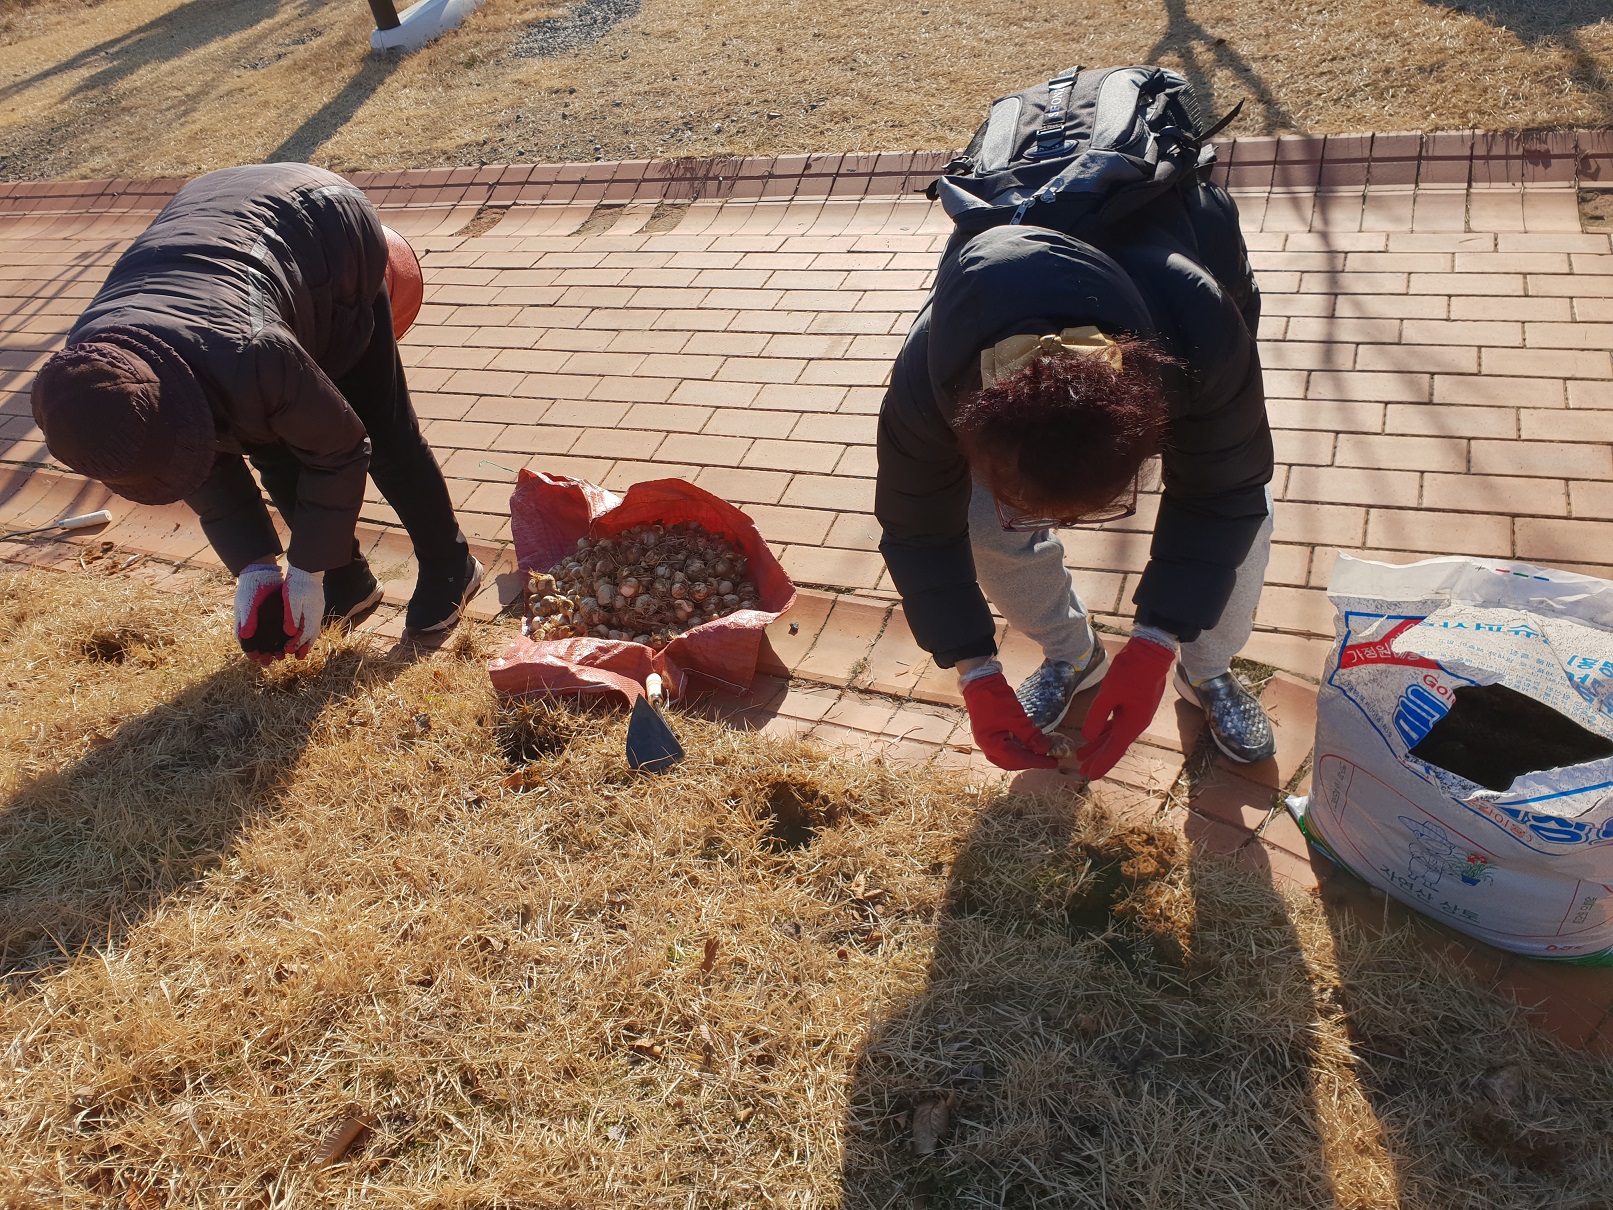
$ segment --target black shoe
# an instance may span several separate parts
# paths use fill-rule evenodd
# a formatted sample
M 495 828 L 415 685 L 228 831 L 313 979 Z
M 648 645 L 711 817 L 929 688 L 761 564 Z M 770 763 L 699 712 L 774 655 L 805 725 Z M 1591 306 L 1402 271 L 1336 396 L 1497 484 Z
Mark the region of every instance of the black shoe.
M 422 565 L 416 587 L 407 608 L 405 623 L 406 629 L 418 633 L 427 633 L 449 629 L 459 620 L 464 609 L 480 588 L 484 569 L 473 556 L 467 555 L 463 566 L 450 573 L 435 572 Z
M 1078 668 L 1068 663 L 1046 659 L 1016 690 L 1016 695 L 1034 726 L 1044 733 L 1052 733 L 1064 719 L 1076 695 L 1100 682 L 1109 670 L 1107 651 L 1094 631 L 1089 629 L 1092 645 L 1088 656 Z
M 1189 680 L 1178 663 L 1175 679 L 1178 695 L 1204 711 L 1211 736 L 1217 747 L 1231 760 L 1241 763 L 1253 763 L 1267 759 L 1275 755 L 1275 737 L 1269 718 L 1257 700 L 1228 672 L 1195 686 Z
M 382 598 L 383 590 L 365 559 L 360 556 L 344 567 L 328 571 L 324 578 L 325 603 L 322 621 L 324 625 L 343 625 L 354 620 L 375 606 Z

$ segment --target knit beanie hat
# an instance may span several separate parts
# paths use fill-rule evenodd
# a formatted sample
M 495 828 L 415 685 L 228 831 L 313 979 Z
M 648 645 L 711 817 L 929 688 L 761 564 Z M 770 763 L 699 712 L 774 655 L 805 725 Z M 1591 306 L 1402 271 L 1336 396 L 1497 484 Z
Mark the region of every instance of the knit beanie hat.
M 32 410 L 52 455 L 76 472 L 100 481 L 118 494 L 137 503 L 159 505 L 180 500 L 196 491 L 210 474 L 215 455 L 215 423 L 205 396 L 191 368 L 170 346 L 140 328 L 117 326 L 103 329 L 53 355 L 37 374 L 32 391 Z

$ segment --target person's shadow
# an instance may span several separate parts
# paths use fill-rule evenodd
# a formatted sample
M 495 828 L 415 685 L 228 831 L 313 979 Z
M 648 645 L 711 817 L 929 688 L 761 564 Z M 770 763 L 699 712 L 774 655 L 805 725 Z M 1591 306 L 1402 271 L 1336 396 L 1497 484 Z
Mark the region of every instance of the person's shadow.
M 1130 820 L 1151 815 L 1131 796 L 1056 778 L 1021 778 L 1040 795 L 1005 795 L 984 808 L 949 867 L 934 952 L 922 987 L 872 1030 L 853 1067 L 844 1132 L 844 1210 L 1095 1207 L 1111 1210 L 1330 1210 L 1342 1206 L 1604 1210 L 1605 1165 L 1596 1152 L 1609 1116 L 1583 1104 L 1588 1057 L 1522 1021 L 1518 1010 L 1487 991 L 1486 954 L 1461 938 L 1416 919 L 1317 857 L 1322 886 L 1314 901 L 1294 900 L 1262 843 L 1189 811 L 1172 860 L 1102 813 L 1106 799 Z M 1166 874 L 1126 898 L 1106 832 L 1139 874 Z
M 1281 897 L 1267 884 L 1228 874 L 1227 861 L 1187 861 L 1186 845 L 1155 909 L 1186 943 L 1185 954 L 1092 900 L 1091 808 L 1069 796 L 1006 796 L 983 810 L 950 869 L 934 955 L 922 992 L 876 1028 L 855 1063 L 845 1133 L 842 1204 L 849 1210 L 921 1207 L 1133 1207 L 1144 1210 L 1206 1206 L 1317 1207 L 1334 1205 L 1309 1076 L 1317 1061 L 1310 1027 L 1317 1014 L 1310 979 Z M 915 1134 L 951 1098 L 941 1143 L 927 1156 Z
M 266 676 L 239 659 L 101 736 L 91 736 L 92 748 L 71 766 L 26 780 L 0 801 L 0 979 L 15 989 L 91 950 L 112 944 L 174 891 L 199 880 L 220 864 L 253 821 L 273 811 L 315 728 L 331 706 L 407 667 L 407 659 L 374 657 L 343 647 L 308 665 L 285 665 Z

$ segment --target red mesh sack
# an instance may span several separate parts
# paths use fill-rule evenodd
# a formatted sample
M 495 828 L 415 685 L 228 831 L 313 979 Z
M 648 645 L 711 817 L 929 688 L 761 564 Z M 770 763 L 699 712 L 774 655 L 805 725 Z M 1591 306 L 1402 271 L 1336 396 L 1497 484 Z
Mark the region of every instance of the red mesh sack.
M 740 611 L 702 624 L 677 637 L 659 652 L 633 641 L 586 638 L 543 641 L 519 638 L 488 665 L 491 682 L 500 694 L 579 693 L 619 694 L 630 700 L 641 694 L 648 674 L 657 672 L 673 697 L 710 689 L 747 692 L 754 677 L 763 631 L 795 601 L 795 587 L 745 512 L 684 480 L 668 479 L 636 483 L 623 498 L 584 480 L 522 470 L 511 500 L 512 534 L 519 565 L 524 571 L 546 571 L 575 550 L 578 539 L 611 537 L 637 524 L 694 522 L 734 543 L 748 558 L 748 573 L 757 586 L 758 609 Z

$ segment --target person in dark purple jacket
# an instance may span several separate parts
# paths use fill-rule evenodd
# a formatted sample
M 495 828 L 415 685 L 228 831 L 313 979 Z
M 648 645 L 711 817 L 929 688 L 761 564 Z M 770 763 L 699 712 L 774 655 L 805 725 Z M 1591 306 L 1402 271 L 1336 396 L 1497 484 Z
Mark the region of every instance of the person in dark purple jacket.
M 242 646 L 265 663 L 286 654 L 304 655 L 323 623 L 346 621 L 376 604 L 382 592 L 354 537 L 368 474 L 411 537 L 420 570 L 405 622 L 412 631 L 438 631 L 454 625 L 483 575 L 458 525 L 440 468 L 420 431 L 399 357 L 387 289 L 388 235 L 361 190 L 331 172 L 305 164 L 250 165 L 210 173 L 188 182 L 118 260 L 103 286 L 33 384 L 33 411 L 54 457 L 138 504 L 186 501 L 221 560 L 237 576 L 236 625 Z M 282 547 L 248 461 L 291 531 L 286 569 L 279 567 Z M 278 596 L 284 632 L 258 633 L 265 602 Z

